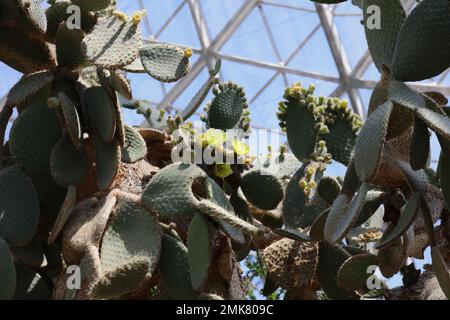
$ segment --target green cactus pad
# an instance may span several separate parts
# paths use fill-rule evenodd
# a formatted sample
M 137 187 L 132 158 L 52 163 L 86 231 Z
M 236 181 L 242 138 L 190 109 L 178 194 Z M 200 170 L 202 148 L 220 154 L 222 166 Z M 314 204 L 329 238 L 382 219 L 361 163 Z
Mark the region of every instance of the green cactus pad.
M 315 127 L 316 123 L 313 114 L 308 110 L 307 106 L 298 101 L 291 101 L 287 103 L 287 111 L 286 128 L 289 145 L 294 155 L 301 161 L 308 159 L 315 149 L 317 134 Z
M 172 218 L 178 215 L 188 215 L 194 213 L 195 209 L 195 204 L 198 202 L 192 189 L 196 188 L 203 189 L 201 182 L 207 177 L 205 172 L 197 166 L 178 163 L 174 163 L 160 170 L 151 180 L 144 190 L 142 197 L 142 201 L 147 208 L 160 214 L 165 217 Z
M 198 295 L 196 291 L 192 288 L 190 272 L 189 271 L 189 264 L 188 251 L 185 245 L 180 241 L 170 236 L 163 234 L 162 239 L 162 248 L 160 262 L 160 268 L 164 284 L 167 288 L 170 296 L 176 299 L 195 299 Z
M 354 165 L 359 178 L 363 181 L 368 181 L 374 177 L 378 168 L 381 158 L 390 117 L 394 105 L 390 102 L 387 102 L 376 109 L 369 117 L 361 130 L 356 143 L 354 159 Z
M 351 160 L 347 168 L 343 182 L 341 192 L 346 195 L 350 197 L 352 197 L 354 194 L 359 188 L 361 183 L 356 172 L 356 171 L 353 160 Z
M 346 260 L 342 265 L 338 272 L 337 277 L 337 282 L 340 287 L 344 288 L 349 291 L 359 290 L 367 288 L 367 280 L 372 274 L 368 272 L 368 268 L 373 265 L 378 266 L 378 260 L 376 256 L 371 254 L 359 254 L 351 257 Z
M 328 125 L 329 129 L 329 134 L 323 135 L 323 139 L 326 143 L 326 146 L 333 159 L 345 165 L 348 165 L 356 140 L 356 134 L 352 127 L 351 123 L 343 119 L 337 118 L 333 125 Z
M 324 228 L 328 214 L 329 214 L 329 209 L 327 209 L 318 216 L 312 224 L 311 227 L 309 236 L 310 236 L 311 241 L 318 242 L 322 241 L 324 237 Z
M 125 145 L 122 149 L 122 161 L 129 163 L 134 163 L 142 159 L 146 156 L 147 152 L 147 148 L 146 144 L 144 140 L 137 130 L 129 126 L 125 126 Z
M 111 0 L 71 0 L 72 3 L 79 6 L 82 10 L 87 11 L 99 11 L 105 9 L 109 6 L 111 5 Z
M 189 63 L 189 58 L 185 56 L 185 51 L 178 47 L 169 44 L 161 43 L 154 43 L 145 47 L 140 50 L 140 58 L 143 66 L 150 76 L 162 82 L 172 82 L 177 81 L 188 74 L 190 68 Z
M 426 107 L 426 101 L 424 97 L 420 94 L 413 90 L 402 82 L 392 80 L 389 85 L 388 96 L 391 101 L 400 105 L 412 111 L 416 111 L 417 109 Z
M 319 261 L 317 269 L 317 276 L 321 285 L 321 287 L 329 298 L 339 300 L 357 299 L 357 295 L 346 290 L 338 285 L 337 281 L 337 277 L 339 270 L 346 260 L 350 258 L 350 254 L 341 247 L 337 245 L 333 245 L 322 241 L 319 245 Z
M 87 89 L 84 93 L 84 98 L 89 108 L 89 114 L 93 125 L 97 132 L 101 137 L 104 141 L 109 142 L 113 140 L 116 130 L 116 117 L 115 110 L 111 96 L 108 94 L 107 90 L 102 87 L 92 87 Z
M 81 43 L 84 37 L 84 32 L 80 29 L 69 29 L 64 22 L 59 27 L 57 32 L 56 39 L 56 49 L 58 65 L 61 67 L 71 68 L 76 68 L 80 66 L 84 62 L 84 58 L 81 51 Z
M 367 193 L 369 190 L 369 186 L 367 183 L 363 183 L 360 188 L 357 194 L 350 202 L 344 210 L 340 210 L 345 206 L 346 200 L 341 203 L 341 199 L 335 201 L 332 206 L 325 225 L 324 232 L 324 238 L 331 243 L 336 243 L 343 239 L 348 231 L 354 224 L 357 220 L 361 212 L 365 202 Z M 344 194 L 343 197 L 347 198 Z
M 145 259 L 134 258 L 124 264 L 104 273 L 92 286 L 89 291 L 89 295 L 91 299 L 113 299 L 137 290 L 142 284 L 148 272 L 148 261 Z
M 434 111 L 430 110 L 426 108 L 421 108 L 417 110 L 417 116 L 421 118 L 425 123 L 429 127 L 438 134 L 444 137 L 448 140 L 450 140 L 450 119 L 448 116 L 440 114 Z
M 420 118 L 416 116 L 415 120 L 410 152 L 410 161 L 411 167 L 415 170 L 417 170 L 425 168 L 428 162 L 430 155 L 430 135 L 428 129 L 426 125 Z
M 440 251 L 439 247 L 434 246 L 431 248 L 432 266 L 433 270 L 438 280 L 440 286 L 442 290 L 448 299 L 450 299 L 450 275 L 445 262 Z
M 78 150 L 82 150 L 82 132 L 80 120 L 76 107 L 72 100 L 64 93 L 60 91 L 59 95 L 59 99 L 61 104 L 61 109 L 63 114 L 67 132 L 68 132 L 70 137 L 73 144 Z
M 268 172 L 274 176 L 280 179 L 290 178 L 296 171 L 300 168 L 301 164 L 298 160 L 293 154 L 289 153 L 285 153 L 276 156 L 268 157 L 267 156 L 259 158 L 257 162 L 253 162 L 253 169 L 257 170 L 258 169 L 264 170 Z
M 132 22 L 123 22 L 118 18 L 113 16 L 106 18 L 100 19 L 90 34 L 84 38 L 81 47 L 83 53 L 87 59 L 98 66 L 108 69 L 113 69 L 120 68 L 129 64 L 135 60 L 139 53 L 139 49 L 141 45 L 141 33 L 139 27 Z
M 383 276 L 389 278 L 396 274 L 400 269 L 404 260 L 406 257 L 406 251 L 401 237 L 397 238 L 389 244 L 379 249 L 377 255 L 379 263 L 380 270 Z M 385 233 L 386 234 L 390 234 L 392 229 L 395 226 L 389 226 Z M 381 241 L 385 240 L 382 237 Z
M 270 172 L 263 170 L 251 170 L 243 175 L 241 182 L 241 188 L 247 200 L 257 207 L 264 210 L 274 210 L 283 199 L 284 195 L 284 189 L 281 180 L 274 176 Z
M 414 192 L 409 198 L 402 211 L 401 212 L 399 220 L 397 221 L 395 225 L 387 236 L 383 237 L 377 245 L 377 248 L 380 248 L 389 244 L 404 234 L 412 224 L 416 217 L 418 213 L 420 208 L 421 198 L 420 193 Z
M 52 149 L 61 137 L 61 132 L 59 123 L 55 111 L 45 106 L 32 106 L 23 111 L 17 118 L 12 127 L 10 135 L 10 149 L 16 160 L 17 164 L 24 168 L 25 171 L 30 174 L 40 174 L 49 172 L 49 160 Z
M 2 284 L 0 287 L 0 300 L 8 300 L 13 297 L 16 285 L 16 274 L 14 262 L 13 257 L 8 245 L 4 239 L 0 238 L 0 283 Z
M 39 198 L 31 181 L 21 169 L 17 167 L 10 167 L 0 171 L 0 212 L 2 212 L 2 217 L 0 220 L 0 237 L 4 238 L 8 243 L 14 246 L 22 246 L 27 244 L 33 237 L 37 229 L 39 216 Z
M 128 100 L 132 100 L 133 98 L 130 84 L 125 75 L 119 70 L 110 70 L 109 84 L 120 94 L 125 98 Z
M 193 218 L 188 231 L 187 243 L 188 251 L 188 257 L 190 274 L 192 286 L 194 289 L 198 289 L 203 286 L 207 279 L 212 256 L 212 249 L 211 236 L 207 220 L 201 213 L 196 213 Z
M 87 158 L 84 152 L 76 150 L 69 136 L 66 133 L 55 146 L 50 157 L 50 169 L 52 176 L 57 183 L 62 186 L 67 187 L 71 185 L 77 185 L 82 182 L 86 175 L 89 166 Z
M 161 229 L 156 219 L 144 208 L 131 202 L 121 202 L 114 212 L 114 216 L 107 228 L 103 237 L 100 252 L 100 256 L 103 272 L 111 271 L 126 263 L 135 257 L 139 257 L 147 261 L 148 274 L 152 275 L 158 263 L 161 249 Z
M 386 197 L 386 193 L 384 192 L 371 190 L 367 193 L 365 201 L 363 208 L 362 208 L 358 218 L 354 224 L 353 225 L 354 227 L 359 226 L 368 221 L 368 220 L 377 210 L 382 204 L 384 201 Z
M 146 71 L 144 68 L 140 59 L 140 57 L 137 57 L 133 62 L 128 65 L 123 67 L 122 69 L 127 72 L 132 73 L 146 73 Z
M 318 189 L 317 190 L 320 197 L 328 203 L 331 205 L 338 196 L 341 188 L 338 181 L 335 179 L 331 177 L 323 177 L 320 181 L 318 185 Z
M 13 107 L 21 105 L 38 92 L 45 87 L 55 79 L 54 74 L 49 71 L 41 71 L 29 74 L 22 77 L 11 89 L 8 94 L 6 104 L 8 106 Z
M 33 25 L 36 29 L 43 33 L 45 33 L 47 29 L 47 22 L 46 15 L 44 10 L 41 6 L 39 0 L 17 0 L 18 4 L 28 19 Z
M 206 195 L 206 199 L 208 199 L 211 203 L 216 205 L 223 209 L 225 215 L 231 216 L 231 219 L 236 218 L 235 213 L 233 207 L 222 189 L 214 180 L 208 178 L 204 180 L 203 185 Z M 238 244 L 244 244 L 245 240 L 244 236 L 240 228 L 226 222 L 222 219 L 217 219 L 217 217 L 212 217 L 233 241 Z M 208 206 L 205 207 L 208 208 Z
M 305 170 L 306 166 L 304 165 L 293 176 L 286 187 L 282 210 L 284 224 L 286 228 L 294 229 L 301 228 L 305 228 L 311 225 L 314 221 L 328 206 L 326 202 L 319 197 L 315 197 L 313 200 L 309 201 L 305 194 L 303 189 L 300 189 L 299 182 L 305 175 Z
M 118 173 L 119 165 L 120 167 L 121 152 L 120 147 L 118 143 L 114 141 L 110 143 L 104 142 L 98 135 L 94 135 L 94 139 L 96 155 L 96 169 L 97 185 L 99 189 L 103 190 L 107 189 L 111 186 L 115 179 Z
M 43 248 L 43 244 L 41 240 L 36 235 L 31 241 L 31 242 L 24 246 L 15 248 L 12 250 L 13 254 L 16 259 L 16 261 L 20 261 L 34 268 L 40 268 L 46 263 Z
M 365 25 L 365 31 L 368 44 L 371 55 L 377 68 L 381 73 L 383 64 L 390 68 L 393 58 L 398 34 L 406 17 L 406 14 L 400 0 L 383 1 L 371 0 L 363 0 L 363 10 Z M 373 12 L 368 11 L 368 7 L 374 5 L 380 8 L 380 14 L 381 28 L 369 28 L 367 24 L 368 23 Z
M 397 42 L 393 62 L 393 77 L 398 80 L 405 81 L 421 81 L 435 76 L 446 70 L 450 65 L 450 43 L 447 38 L 450 33 L 450 3 L 445 0 L 424 0 L 417 5 L 407 18 L 400 31 Z
M 44 278 L 40 274 L 30 267 L 24 264 L 20 263 L 15 263 L 16 273 L 16 288 L 13 300 L 51 300 L 51 292 Z
M 208 113 L 208 126 L 211 128 L 225 130 L 234 128 L 238 123 L 241 118 L 244 108 L 245 101 L 243 89 L 238 87 L 233 83 L 229 82 L 222 85 L 223 90 L 217 93 L 217 94 L 212 101 Z

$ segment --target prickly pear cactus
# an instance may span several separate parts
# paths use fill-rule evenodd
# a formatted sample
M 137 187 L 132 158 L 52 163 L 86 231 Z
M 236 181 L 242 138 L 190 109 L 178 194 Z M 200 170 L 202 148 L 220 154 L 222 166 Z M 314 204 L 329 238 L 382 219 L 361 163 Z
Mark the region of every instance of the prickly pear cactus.
M 450 113 L 446 97 L 436 92 L 416 92 L 403 81 L 419 81 L 438 75 L 450 67 L 450 14 L 448 0 L 422 0 L 408 16 L 400 1 L 352 1 L 364 10 L 380 2 L 385 23 L 376 31 L 364 25 L 370 53 L 381 75 L 371 98 L 365 123 L 345 99 L 315 95 L 315 86 L 296 82 L 280 93 L 277 115 L 281 130 L 287 133 L 287 143 L 276 152 L 269 147 L 267 155 L 253 157 L 247 139 L 251 133 L 250 104 L 238 82 L 220 80 L 220 59 L 181 114 L 153 107 L 148 101 L 133 100 L 133 82 L 128 81 L 127 72 L 165 82 L 176 82 L 189 74 L 192 49 L 154 42 L 143 45 L 141 22 L 146 13 L 140 10 L 129 16 L 117 10 L 114 0 L 52 0 L 45 11 L 37 0 L 5 0 L 0 3 L 0 60 L 25 75 L 10 90 L 0 114 L 1 138 L 14 111 L 18 111 L 8 138 L 0 144 L 0 299 L 245 299 L 250 289 L 239 264 L 244 260 L 265 278 L 263 295 L 297 299 L 352 299 L 379 298 L 450 299 L 449 249 L 450 163 Z M 386 279 L 400 273 L 406 286 L 392 289 L 375 276 L 376 288 L 367 286 L 370 272 L 378 268 Z M 436 135 L 442 150 L 437 172 L 430 168 L 430 131 Z M 426 247 L 431 247 L 432 267 L 421 275 L 407 258 L 423 258 Z M 122 108 L 135 110 L 149 126 L 133 128 L 123 122 Z M 68 28 L 67 7 L 77 5 L 81 10 L 81 29 Z M 67 287 L 70 267 L 80 269 L 80 288 Z M 344 177 L 333 177 L 329 167 L 336 161 L 347 168 Z M 200 127 L 188 120 L 202 105 L 205 112 Z M 339 3 L 343 0 L 315 0 L 319 3 Z M 213 100 L 203 102 L 211 91 Z

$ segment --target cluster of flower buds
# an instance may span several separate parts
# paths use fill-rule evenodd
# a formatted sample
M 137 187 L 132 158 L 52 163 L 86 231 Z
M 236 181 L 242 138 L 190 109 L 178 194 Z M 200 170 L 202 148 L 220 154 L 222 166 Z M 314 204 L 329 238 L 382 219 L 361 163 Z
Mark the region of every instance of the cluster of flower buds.
M 308 196 L 312 193 L 311 192 L 317 187 L 316 181 L 315 183 L 314 178 L 316 171 L 316 169 L 314 165 L 311 164 L 306 167 L 305 172 L 305 176 L 299 181 L 299 185 L 301 189 L 303 189 L 305 195 Z
M 133 13 L 131 20 L 132 21 L 134 25 L 138 25 L 141 21 L 147 14 L 147 10 L 141 10 Z M 124 13 L 120 11 L 116 10 L 112 10 L 112 15 L 116 16 L 118 19 L 125 23 L 129 21 L 129 20 L 128 16 Z

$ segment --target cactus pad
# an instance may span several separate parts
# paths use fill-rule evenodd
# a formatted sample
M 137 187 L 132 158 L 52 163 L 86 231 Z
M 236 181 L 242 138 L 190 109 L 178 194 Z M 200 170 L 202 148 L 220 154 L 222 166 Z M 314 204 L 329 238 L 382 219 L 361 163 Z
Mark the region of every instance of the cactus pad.
M 28 108 L 21 113 L 13 125 L 10 136 L 10 146 L 12 154 L 14 155 L 18 164 L 29 174 L 39 174 L 49 172 L 49 160 L 51 152 L 54 146 L 58 141 L 61 135 L 60 126 L 55 111 L 44 106 L 34 106 Z
M 404 241 L 403 237 L 399 237 L 387 245 L 379 249 L 377 255 L 379 263 L 380 271 L 384 277 L 389 278 L 396 274 L 400 269 L 406 257 L 406 249 L 403 242 Z M 389 226 L 385 232 L 386 235 L 390 234 L 391 231 L 394 226 Z M 384 234 L 380 241 L 383 241 Z
M 39 0 L 17 0 L 18 4 L 28 19 L 33 25 L 36 29 L 43 33 L 45 33 L 47 29 L 47 21 L 45 12 L 41 6 Z
M 241 182 L 241 188 L 247 200 L 260 209 L 269 210 L 274 210 L 283 199 L 284 195 L 284 189 L 280 180 L 267 171 L 263 170 L 251 170 L 243 175 Z
M 111 0 L 71 0 L 72 3 L 79 6 L 82 10 L 87 11 L 99 11 L 105 9 L 109 6 L 111 5 Z
M 243 89 L 231 82 L 219 85 L 221 89 L 216 95 L 212 101 L 208 113 L 208 126 L 211 128 L 225 130 L 234 128 L 238 123 L 241 118 L 244 108 L 244 104 L 246 103 L 245 96 Z
M 174 163 L 162 169 L 154 176 L 146 187 L 142 196 L 142 200 L 145 206 L 150 210 L 155 211 L 163 216 L 172 218 L 178 215 L 187 215 L 192 214 L 195 210 L 195 205 L 198 201 L 195 196 L 194 191 L 196 188 L 200 190 L 204 188 L 200 182 L 206 179 L 206 173 L 198 167 L 194 165 L 190 165 L 179 163 Z
M 57 32 L 56 39 L 56 47 L 57 59 L 59 67 L 75 68 L 79 67 L 84 61 L 84 58 L 81 51 L 81 43 L 84 37 L 84 32 L 80 29 L 69 29 L 64 22 L 59 27 Z
M 98 66 L 108 69 L 113 69 L 125 66 L 133 62 L 138 55 L 141 44 L 141 33 L 138 26 L 131 22 L 124 22 L 115 16 L 100 19 L 90 34 L 87 35 L 83 40 L 81 48 L 83 53 L 87 59 Z
M 162 240 L 162 248 L 160 262 L 160 267 L 165 287 L 166 286 L 171 297 L 177 299 L 193 299 L 197 297 L 196 291 L 192 288 L 191 279 L 189 271 L 189 266 L 188 251 L 185 245 L 180 241 L 170 236 L 163 235 Z
M 371 55 L 377 68 L 381 73 L 383 64 L 388 66 L 390 69 L 393 58 L 398 34 L 406 17 L 406 14 L 400 0 L 383 1 L 371 0 L 364 0 L 363 5 L 364 21 L 368 22 L 368 21 L 372 14 L 367 10 L 369 6 L 375 5 L 380 8 L 381 17 L 379 19 L 382 21 L 381 28 L 370 28 L 365 24 L 365 31 Z
M 88 169 L 88 161 L 85 153 L 76 149 L 73 144 L 69 136 L 66 133 L 55 146 L 50 157 L 50 169 L 53 179 L 60 185 L 66 187 L 79 184 L 84 179 Z
M 341 188 L 338 182 L 338 181 L 331 177 L 323 177 L 320 181 L 318 185 L 318 193 L 322 199 L 326 201 L 327 203 L 332 204 L 334 201 L 338 196 L 340 192 L 340 188 Z
M 39 214 L 39 198 L 31 181 L 19 167 L 10 167 L 0 171 L 0 212 L 2 212 L 2 218 L 0 221 L 0 237 L 4 238 L 9 244 L 16 246 L 26 245 L 33 237 L 37 229 Z
M 450 276 L 449 271 L 446 266 L 446 264 L 441 254 L 439 247 L 435 246 L 431 248 L 431 252 L 432 260 L 433 270 L 438 280 L 440 286 L 442 290 L 448 299 L 450 299 Z
M 193 218 L 188 231 L 187 243 L 188 249 L 188 257 L 190 274 L 192 286 L 194 289 L 198 289 L 204 284 L 207 279 L 212 256 L 212 249 L 211 236 L 207 220 L 201 213 L 196 213 Z
M 132 100 L 132 93 L 130 84 L 125 75 L 119 70 L 111 70 L 110 72 L 109 83 L 111 86 L 113 88 L 120 94 L 128 100 Z
M 0 283 L 2 284 L 0 288 L 0 300 L 5 300 L 10 299 L 13 297 L 16 285 L 16 276 L 15 267 L 12 254 L 7 243 L 6 243 L 4 239 L 0 238 Z
M 178 47 L 172 45 L 161 43 L 154 43 L 156 44 L 151 44 L 141 49 L 140 54 L 140 58 L 143 66 L 150 76 L 162 82 L 173 82 L 178 80 L 185 76 L 189 71 L 189 58 L 185 56 L 185 51 Z
M 416 116 L 415 118 L 414 127 L 411 144 L 410 155 L 410 161 L 411 167 L 415 170 L 417 170 L 425 168 L 428 162 L 430 155 L 430 135 L 428 129 L 426 125 L 420 118 Z
M 134 291 L 139 288 L 148 272 L 148 261 L 144 259 L 135 258 L 130 261 L 128 261 L 124 264 L 104 273 L 91 287 L 89 293 L 90 298 L 97 299 L 113 299 Z
M 430 110 L 426 108 L 417 109 L 417 116 L 421 118 L 425 123 L 429 127 L 438 134 L 444 137 L 448 140 L 450 140 L 450 119 L 448 116 L 440 114 L 434 111 Z
M 371 254 L 359 254 L 351 257 L 346 260 L 340 268 L 337 275 L 337 282 L 339 286 L 344 288 L 350 291 L 358 290 L 367 288 L 367 281 L 371 273 L 368 273 L 368 268 L 373 265 L 377 266 L 378 262 L 377 257 Z
M 48 71 L 40 71 L 35 73 L 34 73 L 23 76 L 12 88 L 9 92 L 7 98 L 6 105 L 13 107 L 23 104 L 27 99 L 31 97 L 50 83 L 54 80 L 54 74 Z
M 121 152 L 120 147 L 118 143 L 114 141 L 110 143 L 104 142 L 98 135 L 94 135 L 94 139 L 96 155 L 96 167 L 97 185 L 99 189 L 104 190 L 109 188 L 112 184 L 117 176 L 120 163 L 121 156 Z
M 60 91 L 59 98 L 66 128 L 69 135 L 73 144 L 78 150 L 82 150 L 82 133 L 80 119 L 75 105 L 71 99 L 64 93 Z
M 122 150 L 122 161 L 129 163 L 134 163 L 142 159 L 146 156 L 147 152 L 147 148 L 146 144 L 144 140 L 137 130 L 129 126 L 125 126 L 125 144 Z
M 356 134 L 350 122 L 343 119 L 337 118 L 332 125 L 328 125 L 329 129 L 329 133 L 323 136 L 324 141 L 326 142 L 326 146 L 333 159 L 347 166 L 351 157 L 352 152 L 354 148 L 356 140 Z
M 449 55 L 450 53 L 450 43 L 447 38 L 450 33 L 450 3 L 445 0 L 424 0 L 414 8 L 405 21 L 399 33 L 393 63 L 393 77 L 398 80 L 405 81 L 421 81 L 435 76 L 446 70 L 450 65 Z
M 89 108 L 89 114 L 93 125 L 96 129 L 97 132 L 104 141 L 109 142 L 113 140 L 116 130 L 116 117 L 115 110 L 111 96 L 108 93 L 103 87 L 92 87 L 87 89 L 84 93 L 84 98 Z
M 393 104 L 390 102 L 386 102 L 385 104 L 377 108 L 368 118 L 359 135 L 356 143 L 354 161 L 354 165 L 359 178 L 363 181 L 368 181 L 373 178 L 376 173 L 380 162 L 383 149 L 391 112 L 393 108 Z
M 405 233 L 412 224 L 416 217 L 419 211 L 420 207 L 421 198 L 420 193 L 414 192 L 409 198 L 402 211 L 399 219 L 394 226 L 387 236 L 384 236 L 378 244 L 377 242 L 377 248 L 385 246 L 389 244 L 393 241 L 397 239 Z
M 148 274 L 152 275 L 158 263 L 161 249 L 161 229 L 155 218 L 145 209 L 131 202 L 122 202 L 115 210 L 113 219 L 108 226 L 102 239 L 100 255 L 103 272 L 108 272 L 126 264 L 130 260 L 138 256 L 147 261 Z

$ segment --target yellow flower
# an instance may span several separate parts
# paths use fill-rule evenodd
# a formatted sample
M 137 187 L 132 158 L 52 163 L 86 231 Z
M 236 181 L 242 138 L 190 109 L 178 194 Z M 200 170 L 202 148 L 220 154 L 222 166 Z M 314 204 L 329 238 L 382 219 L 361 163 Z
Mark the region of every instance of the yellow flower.
M 233 149 L 236 154 L 239 155 L 244 155 L 248 154 L 250 150 L 249 146 L 245 143 L 237 139 L 234 139 L 232 142 Z
M 221 178 L 225 178 L 229 176 L 233 173 L 233 171 L 230 164 L 216 164 L 214 169 L 214 173 L 216 176 Z
M 184 51 L 184 57 L 186 58 L 190 58 L 193 54 L 193 50 L 190 48 L 186 48 Z
M 216 129 L 209 129 L 204 133 L 202 134 L 200 138 L 202 146 L 205 147 L 209 145 L 216 148 L 221 147 L 222 147 L 224 143 L 226 140 L 226 134 L 222 130 Z

